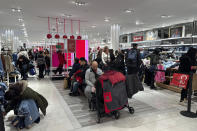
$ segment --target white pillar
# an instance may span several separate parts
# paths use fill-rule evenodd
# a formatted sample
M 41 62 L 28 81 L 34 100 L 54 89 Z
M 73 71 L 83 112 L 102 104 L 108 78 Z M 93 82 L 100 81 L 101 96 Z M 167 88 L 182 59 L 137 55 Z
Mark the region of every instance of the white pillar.
M 120 31 L 120 25 L 116 24 L 112 25 L 111 26 L 111 46 L 114 51 L 119 49 L 119 45 L 120 45 L 119 41 Z

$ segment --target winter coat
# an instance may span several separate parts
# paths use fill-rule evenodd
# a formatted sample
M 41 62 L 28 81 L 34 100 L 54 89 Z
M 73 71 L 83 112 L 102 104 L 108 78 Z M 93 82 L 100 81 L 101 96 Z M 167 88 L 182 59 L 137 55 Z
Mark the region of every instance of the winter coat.
M 58 53 L 59 66 L 63 66 L 65 63 L 65 57 L 63 53 Z
M 25 56 L 28 60 L 29 58 L 27 51 L 22 51 L 18 53 L 17 57 L 18 59 L 22 56 Z
M 93 68 L 89 68 L 86 72 L 85 77 L 85 81 L 87 85 L 87 86 L 94 87 L 95 81 L 96 83 L 96 78 L 95 74 L 92 69 Z M 96 73 L 98 76 L 97 77 L 101 75 L 102 75 L 102 70 L 98 68 Z
M 43 65 L 45 65 L 45 59 L 43 55 L 39 54 L 37 60 L 37 62 L 38 66 Z
M 7 55 L 4 55 L 5 63 L 5 71 L 8 72 L 9 72 L 9 73 L 14 71 L 14 65 L 12 64 L 12 60 L 11 56 Z
M 128 98 L 133 98 L 131 97 L 139 91 L 144 91 L 144 89 L 142 83 L 141 83 L 137 74 L 129 74 L 131 75 L 127 75 L 126 78 L 126 84 L 127 90 Z
M 5 112 L 8 112 L 16 107 L 14 106 L 17 105 L 22 102 L 21 101 L 30 99 L 34 100 L 37 106 L 42 112 L 45 116 L 46 114 L 46 109 L 48 105 L 48 103 L 46 99 L 40 94 L 28 87 L 27 86 L 27 82 L 25 81 L 21 81 L 15 84 L 17 86 L 11 86 L 8 91 L 7 91 L 5 95 L 5 100 L 7 95 L 8 97 L 9 95 L 9 94 L 14 92 L 15 96 L 14 95 L 11 99 L 11 101 L 8 105 L 5 110 L 7 111 Z
M 138 50 L 137 50 L 137 54 L 136 59 L 137 57 L 136 63 L 133 63 L 132 60 L 131 61 L 128 57 L 128 54 L 130 50 L 129 50 L 127 54 L 126 55 L 125 59 L 126 63 L 127 71 L 128 74 L 135 74 L 139 72 L 139 68 L 142 62 L 141 59 L 140 55 L 140 51 Z M 136 50 L 137 49 L 130 49 L 132 50 Z
M 45 56 L 45 62 L 48 69 L 50 66 L 50 57 L 49 56 Z
M 16 65 L 19 66 L 20 69 L 22 69 L 24 65 L 28 65 L 30 62 L 28 58 L 24 56 L 20 56 L 20 57 L 17 61 Z M 23 59 L 23 61 L 19 61 L 19 59 Z
M 179 71 L 180 73 L 184 73 L 189 74 L 191 70 L 191 66 L 196 66 L 197 64 L 197 62 L 193 60 L 192 62 L 191 58 L 187 55 L 186 54 L 184 55 L 180 58 L 180 63 L 178 72 Z M 192 71 L 195 72 L 195 70 Z
M 74 73 L 78 70 L 79 70 L 80 66 L 80 64 L 78 63 L 74 63 L 72 67 L 72 69 L 69 74 L 70 77 L 72 77 Z

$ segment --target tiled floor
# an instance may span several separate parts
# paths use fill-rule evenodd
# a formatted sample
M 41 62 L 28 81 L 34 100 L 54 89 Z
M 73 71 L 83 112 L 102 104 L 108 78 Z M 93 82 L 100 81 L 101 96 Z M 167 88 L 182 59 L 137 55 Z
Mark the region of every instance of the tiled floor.
M 164 90 L 158 90 L 156 91 L 145 88 L 145 91 L 139 93 L 132 99 L 128 102 L 134 107 L 136 111 L 134 115 L 129 114 L 126 110 L 121 111 L 121 116 L 119 120 L 115 120 L 111 118 L 105 118 L 101 124 L 96 124 L 95 119 L 95 112 L 89 112 L 86 99 L 82 97 L 75 97 L 75 98 L 68 96 L 68 90 L 64 90 L 62 86 L 63 81 L 58 81 L 52 82 L 47 79 L 39 81 L 35 79 L 31 79 L 33 80 L 29 80 L 29 86 L 45 96 L 49 102 L 49 106 L 47 110 L 47 116 L 43 118 L 39 124 L 35 124 L 29 131 L 178 131 L 197 131 L 197 118 L 195 119 L 188 118 L 181 116 L 179 112 L 186 109 L 186 107 L 178 105 L 179 98 L 179 94 L 170 91 Z M 10 127 L 8 122 L 6 122 L 6 131 L 14 131 L 15 129 Z M 195 103 L 192 109 L 194 112 L 197 108 L 197 105 Z M 11 115 L 12 113 L 8 114 Z

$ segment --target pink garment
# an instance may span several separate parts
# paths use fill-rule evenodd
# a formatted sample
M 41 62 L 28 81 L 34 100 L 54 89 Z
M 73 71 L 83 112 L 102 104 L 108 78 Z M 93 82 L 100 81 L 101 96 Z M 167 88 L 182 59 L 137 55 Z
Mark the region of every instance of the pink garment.
M 160 82 L 160 83 L 165 81 L 165 72 L 157 71 L 155 76 L 155 80 L 156 82 Z M 160 70 L 164 70 L 164 66 L 160 64 L 158 66 L 157 64 L 157 69 Z
M 58 67 L 59 64 L 58 55 L 55 51 L 52 55 L 52 67 Z

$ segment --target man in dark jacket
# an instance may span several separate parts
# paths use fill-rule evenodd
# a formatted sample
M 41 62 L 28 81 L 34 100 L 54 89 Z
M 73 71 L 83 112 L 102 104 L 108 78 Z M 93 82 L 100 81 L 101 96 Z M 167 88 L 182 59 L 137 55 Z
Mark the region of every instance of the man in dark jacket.
M 44 73 L 45 67 L 45 59 L 42 51 L 41 51 L 38 56 L 37 59 L 37 63 L 39 70 L 39 77 L 40 79 L 44 78 L 43 71 Z
M 86 71 L 89 67 L 89 64 L 88 66 L 87 62 L 83 56 L 81 59 L 80 57 L 80 69 L 77 71 L 76 72 L 72 77 L 73 83 L 73 85 L 71 89 L 71 93 L 68 94 L 71 96 L 77 96 L 79 95 L 78 88 L 84 84 L 85 82 L 85 75 Z
M 22 78 L 22 80 L 27 80 L 28 75 L 27 74 L 27 73 L 29 69 L 29 64 L 30 62 L 28 58 L 23 55 L 19 57 L 17 61 L 16 66 L 19 67 Z
M 17 105 L 21 103 L 22 100 L 26 100 L 30 99 L 34 100 L 38 108 L 42 111 L 43 115 L 46 115 L 46 108 L 48 107 L 48 103 L 46 99 L 40 94 L 36 92 L 30 88 L 28 86 L 26 81 L 20 81 L 10 86 L 8 91 L 5 94 L 5 99 L 10 102 L 8 104 L 5 108 L 5 112 L 6 111 L 5 113 L 9 113 L 8 112 L 16 108 Z

